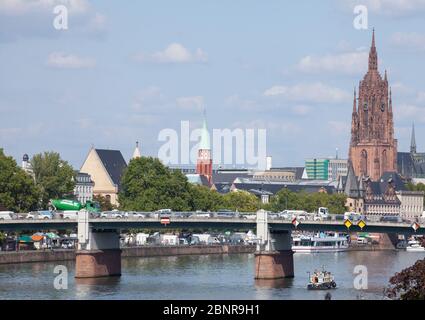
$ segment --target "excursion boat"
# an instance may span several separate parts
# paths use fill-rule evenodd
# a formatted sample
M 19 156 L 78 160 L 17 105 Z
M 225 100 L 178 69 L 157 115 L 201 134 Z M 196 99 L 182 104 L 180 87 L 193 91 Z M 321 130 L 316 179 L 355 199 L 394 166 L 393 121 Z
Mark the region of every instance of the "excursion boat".
M 293 236 L 292 243 L 292 250 L 297 253 L 308 253 L 331 252 L 338 252 L 347 251 L 349 247 L 348 237 L 347 235 L 335 232 L 334 233 L 328 232 L 330 233 L 319 233 L 313 236 L 305 235 Z
M 408 244 L 406 248 L 406 251 L 413 252 L 424 252 L 425 250 L 425 248 L 418 242 L 420 241 L 415 240 L 412 240 L 408 241 Z
M 309 272 L 309 282 L 307 286 L 308 291 L 309 290 L 323 290 L 336 289 L 337 286 L 333 276 L 332 276 L 331 272 L 325 271 L 324 269 L 321 271 L 314 271 L 311 275 Z

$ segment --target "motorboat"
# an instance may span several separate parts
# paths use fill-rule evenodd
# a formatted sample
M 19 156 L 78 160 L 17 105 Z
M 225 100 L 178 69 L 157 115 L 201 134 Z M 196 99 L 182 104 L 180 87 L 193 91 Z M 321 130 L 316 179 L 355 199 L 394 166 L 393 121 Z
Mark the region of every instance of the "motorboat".
M 425 252 L 425 248 L 422 246 L 418 240 L 412 240 L 408 241 L 408 244 L 406 248 L 406 251 L 413 252 Z
M 309 290 L 323 290 L 336 289 L 337 287 L 336 283 L 332 274 L 329 272 L 323 269 L 322 271 L 315 270 L 311 275 L 309 272 L 309 282 L 307 286 L 308 291 Z

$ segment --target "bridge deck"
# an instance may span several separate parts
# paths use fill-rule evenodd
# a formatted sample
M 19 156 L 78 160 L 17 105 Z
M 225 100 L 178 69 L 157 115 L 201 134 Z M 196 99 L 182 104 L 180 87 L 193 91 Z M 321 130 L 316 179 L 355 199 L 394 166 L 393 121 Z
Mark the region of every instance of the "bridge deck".
M 151 218 L 123 218 L 121 219 L 99 218 L 89 220 L 92 227 L 96 229 L 131 229 L 144 228 L 157 229 L 161 228 L 166 229 L 174 228 L 195 229 L 208 229 L 235 230 L 246 231 L 256 229 L 256 220 L 225 218 L 227 219 L 209 218 L 171 218 L 170 224 L 166 225 L 161 224 L 159 219 Z M 416 231 L 407 223 L 375 222 L 367 222 L 366 226 L 362 229 L 358 226 L 354 224 L 348 230 L 342 221 L 315 221 L 311 220 L 301 221 L 297 228 L 292 224 L 291 220 L 275 219 L 271 219 L 268 221 L 271 232 L 287 231 L 291 230 L 312 231 L 337 231 L 344 232 L 348 231 L 361 232 L 389 233 L 410 234 L 425 234 L 425 228 L 422 226 Z M 60 230 L 75 229 L 77 226 L 77 220 L 71 219 L 54 219 L 50 220 L 0 220 L 0 230 L 5 231 L 17 231 L 26 230 L 30 231 L 47 230 Z

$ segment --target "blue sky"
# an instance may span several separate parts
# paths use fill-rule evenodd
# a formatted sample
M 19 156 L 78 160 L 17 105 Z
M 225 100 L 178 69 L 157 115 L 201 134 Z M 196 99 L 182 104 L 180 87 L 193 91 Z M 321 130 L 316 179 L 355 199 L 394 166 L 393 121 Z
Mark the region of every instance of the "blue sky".
M 409 148 L 411 124 L 415 120 L 418 149 L 425 152 L 425 90 L 425 65 L 422 60 L 425 53 L 425 0 L 301 1 L 179 1 L 0 0 L 0 147 L 19 161 L 24 153 L 32 154 L 49 150 L 57 151 L 76 168 L 80 167 L 90 147 L 120 149 L 127 160 L 131 156 L 136 139 L 141 141 L 142 154 L 156 156 L 163 142 L 158 141 L 158 133 L 165 128 L 179 129 L 181 120 L 189 120 L 194 129 L 202 124 L 202 106 L 206 106 L 209 129 L 248 128 L 267 130 L 267 153 L 273 156 L 273 166 L 303 165 L 305 158 L 333 156 L 337 147 L 341 157 L 347 157 L 350 129 L 353 87 L 358 85 L 367 68 L 367 54 L 371 40 L 371 29 L 375 26 L 380 71 L 387 69 L 392 88 L 395 113 L 395 133 L 401 151 Z M 61 3 L 69 8 L 69 30 L 54 30 L 52 7 Z M 358 2 L 368 7 L 369 30 L 358 30 L 353 27 L 353 8 Z

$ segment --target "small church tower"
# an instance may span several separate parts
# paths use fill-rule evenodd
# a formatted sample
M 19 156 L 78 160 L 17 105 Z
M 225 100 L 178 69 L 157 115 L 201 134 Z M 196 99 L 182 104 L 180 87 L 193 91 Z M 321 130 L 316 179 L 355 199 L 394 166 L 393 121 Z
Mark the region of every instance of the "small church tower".
M 205 110 L 204 115 L 202 131 L 200 144 L 199 145 L 197 162 L 196 169 L 196 174 L 203 175 L 207 177 L 209 184 L 212 180 L 212 162 L 210 142 L 210 136 L 207 127 Z

